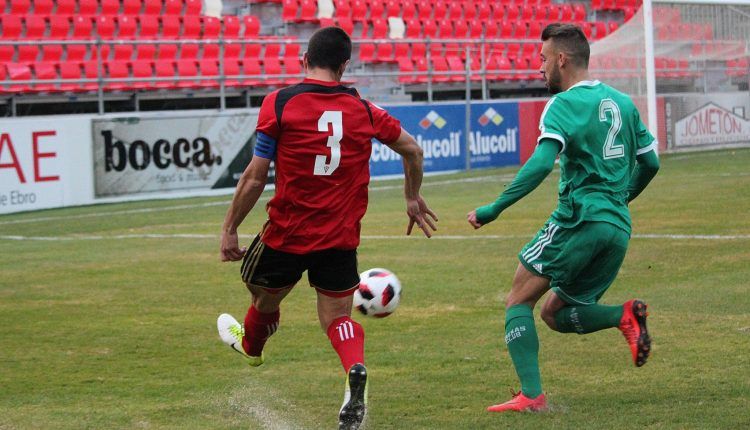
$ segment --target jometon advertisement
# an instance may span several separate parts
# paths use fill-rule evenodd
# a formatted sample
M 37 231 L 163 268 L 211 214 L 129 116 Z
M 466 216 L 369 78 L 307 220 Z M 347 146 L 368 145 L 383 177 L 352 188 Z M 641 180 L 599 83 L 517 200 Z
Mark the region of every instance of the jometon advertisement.
M 233 187 L 252 156 L 257 120 L 257 112 L 243 112 L 242 113 L 167 117 L 129 117 L 94 120 L 92 125 L 95 186 L 95 197 L 112 196 L 176 190 L 209 189 Z
M 725 93 L 719 94 L 676 96 L 665 97 L 665 114 L 667 129 L 668 146 L 675 149 L 745 144 L 750 144 L 750 97 L 745 93 Z

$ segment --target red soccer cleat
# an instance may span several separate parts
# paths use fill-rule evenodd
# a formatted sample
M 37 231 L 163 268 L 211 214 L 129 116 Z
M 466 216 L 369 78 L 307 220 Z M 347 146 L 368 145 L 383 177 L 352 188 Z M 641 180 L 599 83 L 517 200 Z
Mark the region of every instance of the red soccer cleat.
M 623 306 L 624 310 L 623 315 L 620 322 L 619 329 L 623 334 L 629 344 L 634 362 L 637 367 L 643 366 L 647 360 L 651 350 L 651 338 L 649 335 L 646 324 L 647 312 L 647 304 L 640 300 L 635 299 L 626 302 Z
M 515 393 L 511 390 L 513 397 L 511 400 L 501 404 L 490 406 L 487 409 L 488 412 L 503 412 L 512 411 L 521 412 L 530 411 L 534 412 L 546 410 L 547 406 L 545 395 L 541 394 L 537 397 L 533 399 L 528 398 L 522 392 Z

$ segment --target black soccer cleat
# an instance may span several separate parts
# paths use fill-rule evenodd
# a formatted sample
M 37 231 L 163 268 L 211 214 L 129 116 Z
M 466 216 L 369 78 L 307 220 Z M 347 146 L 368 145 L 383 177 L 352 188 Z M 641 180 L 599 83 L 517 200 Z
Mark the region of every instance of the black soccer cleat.
M 344 401 L 339 413 L 339 430 L 358 430 L 365 418 L 367 410 L 366 404 L 367 402 L 367 372 L 366 367 L 359 363 L 352 366 L 349 371 L 347 377 Z

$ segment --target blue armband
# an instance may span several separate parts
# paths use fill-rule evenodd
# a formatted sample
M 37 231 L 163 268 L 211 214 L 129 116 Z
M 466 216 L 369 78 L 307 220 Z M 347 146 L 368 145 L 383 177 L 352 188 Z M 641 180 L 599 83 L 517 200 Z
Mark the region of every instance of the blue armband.
M 277 141 L 265 133 L 259 132 L 258 131 L 257 136 L 256 144 L 254 150 L 254 155 L 271 160 L 275 159 Z

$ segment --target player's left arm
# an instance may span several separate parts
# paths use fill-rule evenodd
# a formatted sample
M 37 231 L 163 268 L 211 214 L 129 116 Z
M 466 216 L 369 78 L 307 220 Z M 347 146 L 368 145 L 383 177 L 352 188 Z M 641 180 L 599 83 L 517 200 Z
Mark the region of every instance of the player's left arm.
M 554 162 L 561 148 L 561 142 L 550 138 L 543 138 L 540 142 L 532 155 L 520 170 L 508 188 L 492 203 L 478 208 L 466 215 L 468 222 L 476 229 L 496 219 L 503 211 L 538 187 L 554 168 Z
M 636 143 L 637 147 L 636 158 L 636 165 L 631 175 L 628 188 L 628 203 L 635 199 L 646 187 L 656 175 L 660 166 L 657 150 L 658 144 L 656 140 L 647 129 L 641 120 L 636 110 L 635 112 L 634 119 L 636 126 Z

